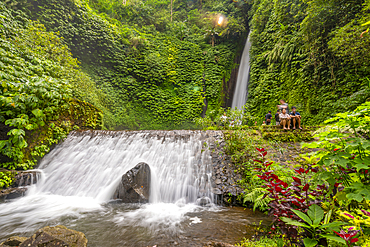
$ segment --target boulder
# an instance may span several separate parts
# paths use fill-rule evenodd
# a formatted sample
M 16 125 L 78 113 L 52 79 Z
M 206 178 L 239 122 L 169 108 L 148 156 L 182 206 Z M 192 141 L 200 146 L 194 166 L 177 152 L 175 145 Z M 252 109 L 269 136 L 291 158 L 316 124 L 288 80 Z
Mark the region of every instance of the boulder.
M 6 200 L 13 199 L 24 196 L 27 190 L 28 189 L 23 186 L 29 186 L 36 183 L 38 179 L 39 172 L 35 171 L 20 171 L 22 172 L 17 172 L 17 173 L 14 177 L 15 180 L 11 187 L 12 188 L 8 188 L 1 190 L 0 191 L 0 201 Z
M 212 188 L 212 193 L 217 195 L 221 195 L 222 193 L 222 191 L 218 188 Z
M 24 196 L 27 190 L 27 188 L 10 188 L 6 189 L 0 190 L 0 201 L 5 200 L 13 199 Z
M 196 204 L 200 206 L 206 206 L 212 204 L 212 202 L 210 198 L 208 197 L 202 197 L 197 199 Z
M 7 240 L 2 243 L 0 243 L 0 247 L 9 247 L 18 246 L 26 240 L 28 239 L 26 237 L 22 237 L 14 236 L 15 237 L 11 237 L 7 239 Z
M 149 201 L 150 184 L 151 180 L 151 174 L 149 165 L 145 163 L 140 163 L 123 175 L 119 185 L 114 194 L 113 199 L 121 199 L 125 203 L 148 203 Z
M 69 229 L 61 225 L 53 227 L 47 226 L 39 230 L 32 236 L 21 243 L 18 247 L 86 247 L 88 241 L 83 233 L 73 230 Z
M 38 179 L 38 176 L 39 172 L 35 171 L 25 171 L 23 172 L 18 172 L 16 176 L 14 177 L 15 181 L 13 185 L 12 184 L 13 189 L 15 187 L 29 186 L 36 183 Z

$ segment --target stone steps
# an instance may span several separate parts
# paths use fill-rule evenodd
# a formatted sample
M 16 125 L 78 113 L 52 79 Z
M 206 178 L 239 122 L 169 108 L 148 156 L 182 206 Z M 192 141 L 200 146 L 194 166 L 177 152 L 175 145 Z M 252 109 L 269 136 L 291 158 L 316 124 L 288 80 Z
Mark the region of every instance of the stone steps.
M 293 142 L 310 141 L 314 139 L 313 136 L 313 132 L 322 127 L 320 126 L 302 126 L 303 130 L 299 129 L 292 130 L 294 129 L 286 130 L 284 129 L 280 126 L 253 126 L 256 131 L 259 131 L 262 137 L 267 140 L 274 140 L 282 142 Z

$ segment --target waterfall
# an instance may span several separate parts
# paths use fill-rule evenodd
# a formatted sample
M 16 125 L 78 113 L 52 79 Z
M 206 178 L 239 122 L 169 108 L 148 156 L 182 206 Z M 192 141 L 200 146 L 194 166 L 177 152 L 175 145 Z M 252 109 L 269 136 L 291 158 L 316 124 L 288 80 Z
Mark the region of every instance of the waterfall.
M 232 109 L 238 108 L 240 111 L 246 102 L 248 94 L 249 70 L 250 72 L 250 51 L 251 45 L 250 38 L 250 34 L 249 34 L 244 48 L 239 68 L 238 76 L 237 77 L 237 81 L 233 97 L 232 105 Z
M 211 180 L 213 167 L 211 161 L 210 151 L 204 145 L 208 136 L 208 132 L 196 131 L 118 131 L 91 131 L 87 132 L 72 132 L 65 141 L 44 157 L 39 167 L 42 175 L 37 184 L 30 187 L 26 196 L 8 203 L 0 204 L 0 233 L 5 228 L 15 226 L 12 231 L 27 231 L 29 227 L 35 229 L 46 222 L 56 220 L 61 217 L 73 215 L 77 217 L 82 213 L 97 210 L 102 210 L 102 205 L 111 200 L 114 192 L 121 179 L 122 175 L 141 162 L 147 163 L 151 169 L 151 188 L 148 206 L 143 206 L 142 210 L 149 210 L 146 214 L 148 218 L 140 216 L 152 224 L 153 217 L 163 217 L 157 220 L 168 221 L 169 216 L 165 214 L 170 212 L 177 221 L 179 214 L 184 215 L 189 204 L 197 207 L 197 202 L 205 199 L 209 202 L 213 202 Z M 166 207 L 174 211 L 161 213 Z M 124 217 L 129 220 L 130 215 Z M 177 205 L 183 205 L 180 209 Z
M 150 166 L 152 177 L 150 203 L 156 203 L 160 202 L 173 203 L 183 198 L 188 202 L 195 202 L 198 198 L 203 196 L 212 197 L 211 192 L 210 179 L 212 172 L 211 158 L 208 152 L 202 152 L 202 132 L 194 132 L 186 137 L 169 132 L 143 131 L 145 132 L 93 132 L 89 135 L 82 135 L 77 132 L 71 134 L 60 146 L 45 157 L 39 167 L 44 173 L 47 179 L 39 185 L 34 193 L 50 193 L 55 195 L 87 197 L 105 201 L 111 198 L 120 180 L 121 176 L 140 162 L 145 162 Z

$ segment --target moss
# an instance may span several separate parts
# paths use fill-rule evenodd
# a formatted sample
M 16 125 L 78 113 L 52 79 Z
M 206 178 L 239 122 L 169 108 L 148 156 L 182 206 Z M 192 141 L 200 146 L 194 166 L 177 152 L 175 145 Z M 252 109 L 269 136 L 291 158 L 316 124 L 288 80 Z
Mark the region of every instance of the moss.
M 103 123 L 103 115 L 101 111 L 91 104 L 86 102 L 75 99 L 70 101 L 68 109 L 61 113 L 57 119 L 49 122 L 44 126 L 31 132 L 26 133 L 26 140 L 29 144 L 27 148 L 25 149 L 23 162 L 35 165 L 43 156 L 49 152 L 52 146 L 58 143 L 65 138 L 66 138 L 70 131 L 80 129 L 80 130 L 97 129 L 102 129 Z

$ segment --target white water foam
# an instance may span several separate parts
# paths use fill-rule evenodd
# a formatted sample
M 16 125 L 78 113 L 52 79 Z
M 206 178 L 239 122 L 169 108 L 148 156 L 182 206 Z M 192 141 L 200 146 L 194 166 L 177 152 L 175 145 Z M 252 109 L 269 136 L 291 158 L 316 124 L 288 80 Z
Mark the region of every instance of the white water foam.
M 30 187 L 25 197 L 6 203 L 0 204 L 0 232 L 27 232 L 31 228 L 36 229 L 45 224 L 58 224 L 58 220 L 62 217 L 79 217 L 80 213 L 103 210 L 102 205 L 110 200 L 123 174 L 141 162 L 146 162 L 151 168 L 151 187 L 150 204 L 142 205 L 138 209 L 120 214 L 114 220 L 117 225 L 121 222 L 130 223 L 145 227 L 152 228 L 159 224 L 164 224 L 169 229 L 173 230 L 178 223 L 186 219 L 186 213 L 198 210 L 197 199 L 203 197 L 207 201 L 213 202 L 210 179 L 212 172 L 211 158 L 208 150 L 203 147 L 204 133 L 199 131 L 187 132 L 186 136 L 177 135 L 172 132 L 130 132 L 112 132 L 97 131 L 85 135 L 77 132 L 70 134 L 66 140 L 50 153 L 44 157 L 39 167 L 42 175 L 37 184 Z

